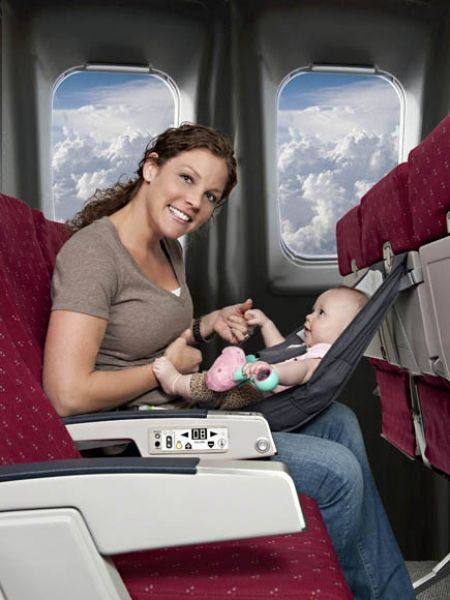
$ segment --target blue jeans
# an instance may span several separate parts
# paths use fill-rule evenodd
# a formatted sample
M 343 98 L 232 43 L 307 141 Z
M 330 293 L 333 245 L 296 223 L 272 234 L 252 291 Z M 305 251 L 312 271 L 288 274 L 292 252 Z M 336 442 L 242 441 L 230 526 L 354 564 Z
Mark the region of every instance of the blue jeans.
M 315 499 L 320 509 L 347 580 L 357 600 L 407 600 L 416 598 L 409 576 L 383 507 L 370 470 L 359 425 L 355 415 L 347 406 L 334 402 L 328 409 L 294 433 L 280 432 L 273 433 L 278 452 L 277 458 L 287 464 L 298 491 Z

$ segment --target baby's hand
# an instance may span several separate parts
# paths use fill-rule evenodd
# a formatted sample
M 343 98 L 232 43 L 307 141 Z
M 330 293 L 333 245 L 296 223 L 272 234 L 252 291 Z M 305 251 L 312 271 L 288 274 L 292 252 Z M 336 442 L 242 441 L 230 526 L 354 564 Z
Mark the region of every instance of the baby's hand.
M 265 313 L 259 309 L 249 309 L 244 314 L 245 321 L 251 326 L 256 326 L 263 327 L 269 320 Z
M 270 371 L 272 367 L 269 363 L 262 361 L 257 361 L 255 362 L 250 362 L 245 364 L 242 368 L 243 374 L 247 377 L 256 377 L 259 372 L 264 371 Z

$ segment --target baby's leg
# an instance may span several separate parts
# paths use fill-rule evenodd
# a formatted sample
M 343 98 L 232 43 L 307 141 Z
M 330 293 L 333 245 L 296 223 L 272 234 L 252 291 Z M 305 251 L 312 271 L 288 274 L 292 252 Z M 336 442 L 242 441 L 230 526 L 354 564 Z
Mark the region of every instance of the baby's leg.
M 190 392 L 190 383 L 191 375 L 184 375 L 177 370 L 167 357 L 158 357 L 153 364 L 153 370 L 161 386 L 166 393 L 172 396 L 180 396 L 186 399 L 192 399 Z
M 207 402 L 212 407 L 223 410 L 238 410 L 263 399 L 263 395 L 250 382 L 246 382 L 239 386 L 229 390 L 221 392 L 216 392 L 210 389 L 206 383 L 206 373 L 196 373 L 191 376 L 190 385 L 190 397 L 194 399 L 198 402 Z
M 205 373 L 195 373 L 191 375 L 182 375 L 165 356 L 155 360 L 153 364 L 153 370 L 164 391 L 168 394 L 174 396 L 180 396 L 186 399 L 201 403 L 208 403 L 212 405 L 216 408 L 227 410 L 235 410 L 241 408 L 259 401 L 263 398 L 262 394 L 257 390 L 248 382 L 236 388 L 223 392 L 217 392 L 208 388 L 205 381 Z

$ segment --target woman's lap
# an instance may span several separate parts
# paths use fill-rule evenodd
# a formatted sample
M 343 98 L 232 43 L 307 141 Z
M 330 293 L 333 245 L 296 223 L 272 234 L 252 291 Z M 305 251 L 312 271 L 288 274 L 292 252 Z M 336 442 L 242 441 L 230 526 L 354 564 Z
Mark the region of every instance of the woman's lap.
M 355 427 L 360 431 L 352 412 L 342 405 L 337 404 L 332 406 L 318 418 L 316 422 L 310 422 L 297 433 L 277 432 L 273 434 L 278 453 L 276 459 L 286 463 L 298 491 L 315 499 L 319 506 L 333 541 L 343 547 L 351 543 L 355 533 L 355 524 L 359 519 L 363 498 L 363 476 L 360 464 L 352 451 L 338 441 L 334 441 L 333 436 L 338 439 L 351 434 Z

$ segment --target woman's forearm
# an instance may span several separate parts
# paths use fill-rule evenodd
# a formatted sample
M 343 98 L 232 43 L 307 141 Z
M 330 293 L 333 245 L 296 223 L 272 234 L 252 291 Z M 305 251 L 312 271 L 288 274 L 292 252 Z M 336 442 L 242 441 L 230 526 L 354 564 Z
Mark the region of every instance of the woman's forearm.
M 97 354 L 106 329 L 106 321 L 100 318 L 64 310 L 56 310 L 51 313 L 44 354 L 43 387 L 58 413 L 63 416 L 113 409 L 158 386 L 151 364 L 112 371 L 98 371 L 95 365 Z
M 106 410 L 116 408 L 151 390 L 156 388 L 158 384 L 151 364 L 114 371 L 101 371 L 95 370 L 90 373 L 83 375 L 79 373 L 73 378 L 67 375 L 54 377 L 44 376 L 44 388 L 60 416 L 65 416 Z
M 214 329 L 214 325 L 218 317 L 220 312 L 219 310 L 215 310 L 199 318 L 199 324 L 200 334 L 202 338 L 207 338 L 213 334 L 215 330 Z M 192 327 L 194 326 L 195 318 L 192 323 Z

